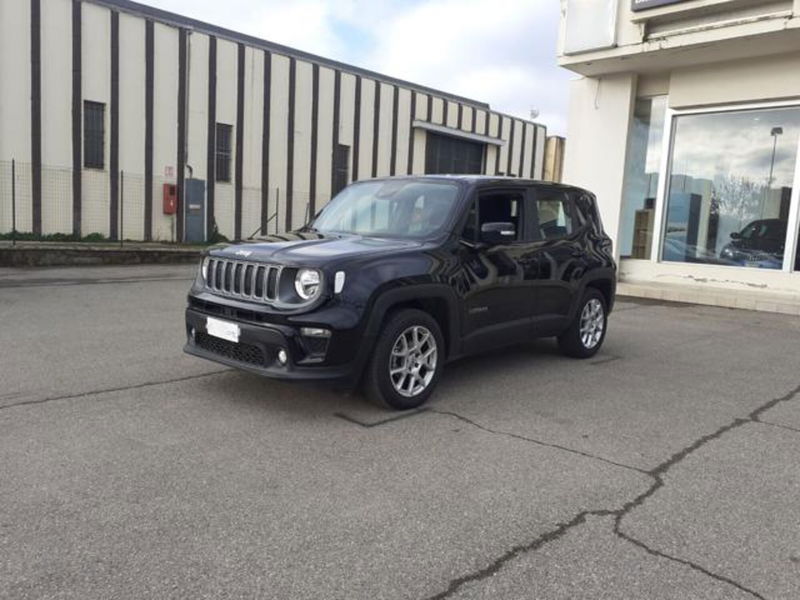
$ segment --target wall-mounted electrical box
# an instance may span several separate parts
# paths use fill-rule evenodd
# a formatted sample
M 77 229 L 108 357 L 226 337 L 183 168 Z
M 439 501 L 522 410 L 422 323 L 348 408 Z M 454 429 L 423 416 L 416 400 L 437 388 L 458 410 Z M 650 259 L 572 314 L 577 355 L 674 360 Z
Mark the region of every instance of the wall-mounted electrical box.
M 177 186 L 173 184 L 163 184 L 163 214 L 168 215 L 173 215 L 177 213 Z

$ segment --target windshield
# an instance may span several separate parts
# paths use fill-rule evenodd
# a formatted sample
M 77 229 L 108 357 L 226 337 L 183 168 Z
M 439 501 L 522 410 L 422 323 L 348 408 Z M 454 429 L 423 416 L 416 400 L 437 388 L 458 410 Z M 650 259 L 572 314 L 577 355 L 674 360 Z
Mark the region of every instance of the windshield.
M 459 189 L 454 183 L 406 180 L 391 180 L 359 183 L 347 187 L 330 202 L 311 225 L 316 230 L 322 233 L 344 233 L 375 237 L 425 238 L 437 233 L 443 228 L 455 206 Z

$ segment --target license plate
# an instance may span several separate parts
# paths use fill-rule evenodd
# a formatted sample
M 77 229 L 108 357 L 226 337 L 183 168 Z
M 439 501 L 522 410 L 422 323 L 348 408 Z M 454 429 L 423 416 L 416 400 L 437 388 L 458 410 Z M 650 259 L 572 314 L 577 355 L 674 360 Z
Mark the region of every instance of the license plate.
M 209 335 L 235 343 L 239 343 L 240 329 L 239 325 L 210 317 L 207 317 L 206 330 Z

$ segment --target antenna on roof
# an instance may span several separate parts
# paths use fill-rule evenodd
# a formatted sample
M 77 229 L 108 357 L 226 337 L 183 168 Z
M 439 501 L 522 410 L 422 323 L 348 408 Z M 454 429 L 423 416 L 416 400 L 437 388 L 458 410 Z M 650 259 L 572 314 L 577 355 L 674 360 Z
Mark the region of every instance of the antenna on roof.
M 540 111 L 539 110 L 535 108 L 531 108 L 530 111 L 530 120 L 534 120 L 540 115 Z

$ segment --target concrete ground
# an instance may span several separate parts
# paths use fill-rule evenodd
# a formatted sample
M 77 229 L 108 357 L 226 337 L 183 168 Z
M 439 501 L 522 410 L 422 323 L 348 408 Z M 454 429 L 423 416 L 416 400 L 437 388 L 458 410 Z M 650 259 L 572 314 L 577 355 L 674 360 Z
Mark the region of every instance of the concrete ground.
M 193 269 L 181 265 L 0 272 L 0 598 L 348 598 L 725 599 L 800 598 L 800 319 L 786 316 L 721 309 L 620 301 L 605 346 L 594 360 L 580 362 L 560 357 L 551 341 L 451 364 L 428 410 L 398 416 L 366 405 L 360 398 L 302 385 L 276 383 L 183 355 L 183 304 Z

